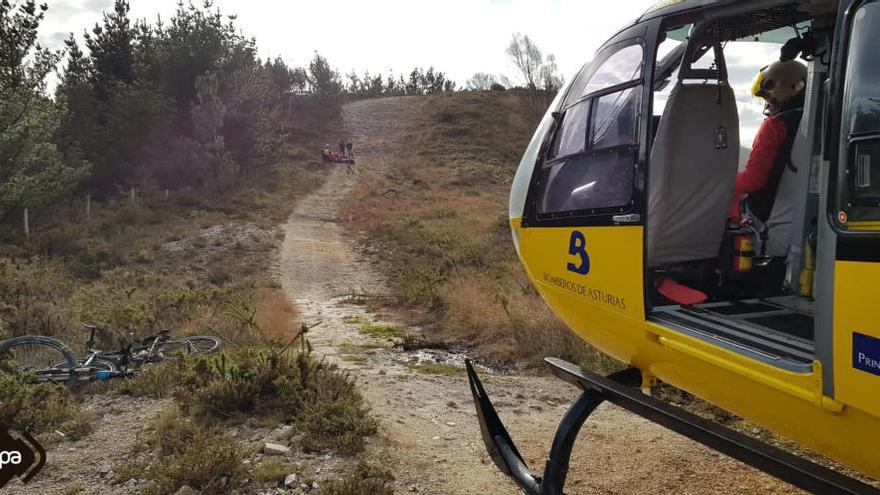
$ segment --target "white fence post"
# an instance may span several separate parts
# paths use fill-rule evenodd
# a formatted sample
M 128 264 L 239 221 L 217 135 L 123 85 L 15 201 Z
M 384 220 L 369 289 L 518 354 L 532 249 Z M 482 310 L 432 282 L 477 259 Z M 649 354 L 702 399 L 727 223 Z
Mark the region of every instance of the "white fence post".
M 88 222 L 92 221 L 91 220 L 91 197 L 90 193 L 86 193 L 86 201 L 85 210 L 87 221 Z
M 25 236 L 29 239 L 30 234 L 29 225 L 29 213 L 28 208 L 24 208 L 23 215 L 23 220 Z
M 130 199 L 133 200 L 135 199 L 136 192 L 134 187 L 132 187 L 130 191 Z

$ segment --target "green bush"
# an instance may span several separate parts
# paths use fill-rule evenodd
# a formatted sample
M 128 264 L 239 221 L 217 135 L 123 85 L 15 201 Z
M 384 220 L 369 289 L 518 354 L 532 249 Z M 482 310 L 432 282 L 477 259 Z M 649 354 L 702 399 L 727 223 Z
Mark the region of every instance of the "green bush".
M 302 435 L 302 446 L 308 450 L 320 451 L 331 450 L 342 453 L 354 453 L 363 450 L 364 437 L 375 434 L 377 425 L 349 376 L 339 371 L 334 364 L 316 360 L 308 352 L 291 355 L 284 351 L 261 349 L 243 349 L 212 356 L 198 356 L 154 366 L 118 386 L 119 392 L 140 396 L 161 397 L 173 394 L 185 414 L 204 421 L 242 420 L 249 417 L 262 417 L 293 424 Z
M 33 383 L 27 374 L 19 373 L 6 363 L 0 362 L 0 427 L 31 431 L 39 435 L 53 433 L 56 429 L 69 438 L 77 439 L 91 432 L 93 416 L 81 409 L 73 395 L 62 385 L 43 383 Z

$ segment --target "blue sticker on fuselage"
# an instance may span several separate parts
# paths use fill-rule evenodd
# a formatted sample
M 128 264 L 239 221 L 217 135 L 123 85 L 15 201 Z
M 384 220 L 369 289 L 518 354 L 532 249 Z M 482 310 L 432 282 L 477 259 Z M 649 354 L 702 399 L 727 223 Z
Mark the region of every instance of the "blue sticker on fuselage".
M 586 239 L 583 233 L 579 231 L 573 231 L 570 238 L 569 249 L 569 254 L 578 258 L 576 263 L 568 262 L 567 267 L 568 271 L 582 275 L 588 274 L 590 270 L 590 259 L 586 249 Z
M 880 376 L 880 339 L 855 332 L 853 334 L 853 367 L 860 370 Z

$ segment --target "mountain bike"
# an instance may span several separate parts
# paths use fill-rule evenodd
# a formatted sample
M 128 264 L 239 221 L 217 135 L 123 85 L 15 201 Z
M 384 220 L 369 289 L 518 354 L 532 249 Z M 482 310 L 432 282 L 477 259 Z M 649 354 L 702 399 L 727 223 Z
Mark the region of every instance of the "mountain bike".
M 95 348 L 95 340 L 97 328 L 94 324 L 83 324 L 83 328 L 89 331 L 84 358 L 77 358 L 67 345 L 55 338 L 44 336 L 27 336 L 17 337 L 0 343 L 0 361 L 8 362 L 14 369 L 31 374 L 35 381 L 63 384 L 74 390 L 80 381 L 101 380 L 122 376 L 132 376 L 141 366 L 180 357 L 215 352 L 221 345 L 221 340 L 214 336 L 193 336 L 171 339 L 169 331 L 165 330 L 157 334 L 146 337 L 138 343 L 134 342 L 133 334 L 129 334 L 127 341 L 121 341 L 119 351 L 106 351 Z

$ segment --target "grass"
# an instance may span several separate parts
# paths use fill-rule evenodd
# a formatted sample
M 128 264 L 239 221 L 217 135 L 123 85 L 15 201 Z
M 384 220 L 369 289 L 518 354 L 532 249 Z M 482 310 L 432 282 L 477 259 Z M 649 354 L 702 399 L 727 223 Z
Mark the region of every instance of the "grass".
M 272 459 L 268 459 L 258 463 L 254 466 L 251 472 L 252 478 L 258 481 L 265 482 L 279 483 L 283 482 L 287 475 L 291 473 L 292 469 L 287 463 Z
M 370 324 L 363 324 L 359 330 L 361 334 L 370 335 L 376 337 L 391 339 L 401 338 L 405 336 L 406 334 L 405 330 L 395 326 L 390 325 Z
M 395 479 L 387 469 L 361 462 L 355 468 L 345 479 L 338 481 L 332 482 L 326 487 L 322 493 L 326 495 L 392 495 L 395 493 L 390 483 Z
M 413 324 L 425 327 L 428 341 L 467 345 L 487 360 L 505 366 L 542 368 L 542 358 L 551 354 L 605 373 L 621 366 L 584 343 L 552 314 L 526 277 L 512 245 L 506 212 L 510 184 L 520 157 L 530 138 L 535 124 L 528 101 L 515 92 L 492 93 L 465 93 L 427 99 L 413 130 L 415 153 L 391 162 L 388 176 L 360 184 L 344 205 L 343 218 L 352 217 L 349 227 L 353 233 L 364 231 L 378 253 L 394 252 L 393 259 L 380 259 L 379 265 L 390 282 L 392 292 L 391 305 L 408 311 Z M 396 195 L 382 194 L 393 189 Z
M 445 376 L 457 376 L 463 374 L 465 370 L 462 368 L 457 367 L 453 365 L 440 363 L 419 363 L 411 366 L 411 369 L 417 372 L 421 373 Z

